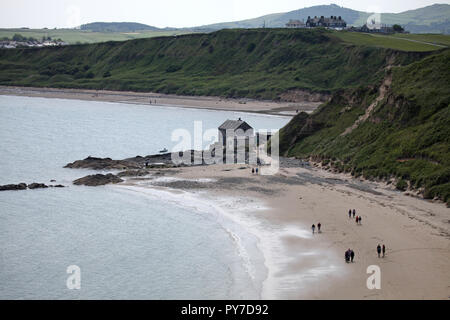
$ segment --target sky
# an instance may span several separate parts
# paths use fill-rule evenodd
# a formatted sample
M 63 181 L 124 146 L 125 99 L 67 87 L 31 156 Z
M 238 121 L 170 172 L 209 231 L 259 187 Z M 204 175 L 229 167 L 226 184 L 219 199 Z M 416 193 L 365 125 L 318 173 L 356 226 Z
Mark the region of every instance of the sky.
M 0 28 L 28 27 L 33 28 L 59 28 L 74 27 L 91 22 L 138 22 L 158 27 L 188 27 L 253 18 L 272 13 L 285 12 L 311 6 L 334 3 L 338 5 L 356 10 L 370 12 L 390 12 L 395 13 L 415 9 L 436 3 L 450 3 L 450 1 L 436 0 L 332 0 L 325 1 L 317 0 L 300 1 L 296 0 L 158 0 L 128 0 L 124 1 L 108 0 L 0 0 Z

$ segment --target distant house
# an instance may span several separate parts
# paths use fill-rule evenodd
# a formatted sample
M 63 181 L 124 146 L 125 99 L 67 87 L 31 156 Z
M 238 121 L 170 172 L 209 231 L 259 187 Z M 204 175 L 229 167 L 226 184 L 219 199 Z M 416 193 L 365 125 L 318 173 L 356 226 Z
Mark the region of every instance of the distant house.
M 254 135 L 252 127 L 247 123 L 240 118 L 237 120 L 227 120 L 218 128 L 219 134 L 219 141 L 222 141 L 223 145 L 226 145 L 227 138 L 231 137 L 234 139 L 241 137 L 247 137 L 247 140 Z
M 311 18 L 309 15 L 308 18 L 306 22 L 306 27 L 310 28 L 321 27 L 335 29 L 343 29 L 347 27 L 345 20 L 343 20 L 341 16 L 337 17 L 338 16 L 332 16 L 329 18 L 324 17 L 324 16 Z
M 287 24 L 286 22 L 286 27 L 289 28 L 302 28 L 306 27 L 306 23 L 305 25 L 304 21 L 297 20 L 293 20 L 291 19 Z

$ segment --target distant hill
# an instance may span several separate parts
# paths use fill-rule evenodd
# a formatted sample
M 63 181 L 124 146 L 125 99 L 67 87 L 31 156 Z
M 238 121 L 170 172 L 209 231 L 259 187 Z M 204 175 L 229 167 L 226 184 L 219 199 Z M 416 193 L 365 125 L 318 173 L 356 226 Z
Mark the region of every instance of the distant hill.
M 250 19 L 232 22 L 219 23 L 197 27 L 196 29 L 205 30 L 215 30 L 227 28 L 259 28 L 263 26 L 271 28 L 278 27 L 284 27 L 287 22 L 291 19 L 296 19 L 305 20 L 310 16 L 332 16 L 330 15 L 341 16 L 350 25 L 361 26 L 366 22 L 371 13 L 363 12 L 341 7 L 335 4 L 329 5 L 322 5 L 305 8 L 284 13 L 276 13 Z M 446 4 L 436 4 L 422 8 L 403 12 L 398 14 L 392 13 L 381 13 L 381 22 L 387 24 L 400 24 L 404 26 L 406 30 L 415 33 L 450 33 L 450 5 Z
M 94 22 L 92 23 L 84 24 L 80 26 L 81 30 L 97 32 L 125 32 L 146 31 L 144 30 L 153 31 L 158 31 L 162 29 L 144 24 L 132 22 Z

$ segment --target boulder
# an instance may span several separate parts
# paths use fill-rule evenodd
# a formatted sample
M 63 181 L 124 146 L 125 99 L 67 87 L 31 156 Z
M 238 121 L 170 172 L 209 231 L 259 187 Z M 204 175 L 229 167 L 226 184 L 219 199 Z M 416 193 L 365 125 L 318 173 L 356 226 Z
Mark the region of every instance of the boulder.
M 123 180 L 117 176 L 113 174 L 110 173 L 105 175 L 104 174 L 100 174 L 90 175 L 84 177 L 73 181 L 73 184 L 77 185 L 96 186 L 104 185 L 112 183 L 114 184 L 122 182 Z
M 28 188 L 31 189 L 46 188 L 48 188 L 48 186 L 42 183 L 35 183 L 35 182 L 30 184 L 29 183 Z

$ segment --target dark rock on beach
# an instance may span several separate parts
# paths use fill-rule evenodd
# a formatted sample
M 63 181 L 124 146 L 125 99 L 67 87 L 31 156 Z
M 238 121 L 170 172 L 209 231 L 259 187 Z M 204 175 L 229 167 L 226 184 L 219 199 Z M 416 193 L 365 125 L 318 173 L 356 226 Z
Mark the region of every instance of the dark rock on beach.
M 118 173 L 117 176 L 122 177 L 128 177 L 145 176 L 149 174 L 150 174 L 150 172 L 146 170 L 142 170 L 142 169 L 140 170 L 129 170 L 123 171 Z
M 142 168 L 140 164 L 134 161 L 122 160 L 113 160 L 110 158 L 98 158 L 89 156 L 89 157 L 83 160 L 78 160 L 72 163 L 67 164 L 64 168 L 87 168 L 96 170 L 113 169 L 125 170 L 130 169 L 137 169 Z
M 73 184 L 77 185 L 96 186 L 104 185 L 112 183 L 114 184 L 122 182 L 123 180 L 117 176 L 113 174 L 110 173 L 105 175 L 104 174 L 100 174 L 90 175 L 84 177 L 73 181 Z
M 147 168 L 148 169 L 169 168 L 184 164 L 175 164 L 172 158 L 172 153 L 165 153 L 163 154 L 150 155 L 143 157 L 138 155 L 138 156 L 121 160 L 114 160 L 110 158 L 99 158 L 90 156 L 82 160 L 75 161 L 66 165 L 65 168 L 82 168 L 98 170 L 131 170 Z M 185 152 L 189 154 L 187 157 L 194 163 L 195 154 L 199 155 L 201 159 L 201 150 L 196 153 L 193 149 Z M 184 152 L 174 153 L 176 155 L 175 159 L 183 156 Z M 200 163 L 204 164 L 201 160 Z
M 0 191 L 15 190 L 23 190 L 27 189 L 27 184 L 23 183 L 18 183 L 20 184 L 15 184 L 1 185 L 0 187 Z
M 28 188 L 31 189 L 46 188 L 48 188 L 48 186 L 42 183 L 32 183 L 28 185 Z

